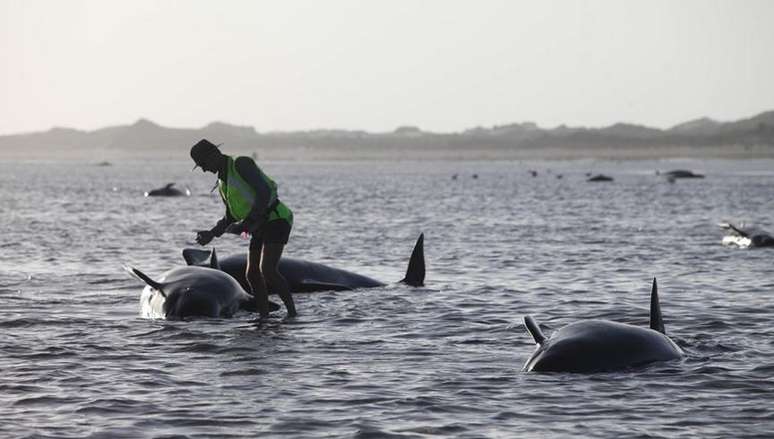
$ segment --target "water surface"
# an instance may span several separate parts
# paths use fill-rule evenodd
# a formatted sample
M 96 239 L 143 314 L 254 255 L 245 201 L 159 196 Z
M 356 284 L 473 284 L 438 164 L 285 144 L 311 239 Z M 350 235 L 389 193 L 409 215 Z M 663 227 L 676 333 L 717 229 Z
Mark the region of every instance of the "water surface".
M 282 312 L 260 327 L 245 312 L 230 320 L 162 321 L 139 318 L 139 284 L 121 269 L 126 263 L 154 276 L 182 263 L 181 248 L 193 246 L 194 230 L 211 227 L 223 211 L 211 174 L 189 173 L 189 162 L 121 163 L 101 168 L 88 163 L 0 162 L 0 357 L 0 437 L 254 437 L 259 434 L 317 437 L 770 437 L 774 435 L 774 250 L 739 250 L 721 245 L 720 220 L 746 221 L 772 231 L 774 161 L 674 161 L 266 163 L 263 168 L 279 182 L 281 198 L 295 211 L 296 222 L 286 254 L 356 271 L 386 282 L 401 280 L 416 236 L 426 233 L 427 286 L 417 289 L 395 284 L 375 289 L 296 296 L 300 317 L 287 323 Z M 544 325 L 546 334 L 579 319 L 600 318 L 647 326 L 651 277 L 658 277 L 667 332 L 688 354 L 686 359 L 631 372 L 588 375 L 523 373 L 519 370 L 535 347 L 520 320 L 528 312 Z M 191 198 L 144 198 L 142 193 L 171 181 L 192 190 Z M 653 172 L 683 167 L 707 174 L 707 179 L 668 183 Z M 247 249 L 247 241 L 231 236 L 213 242 L 222 256 Z M 585 183 L 587 171 L 614 176 L 612 183 Z

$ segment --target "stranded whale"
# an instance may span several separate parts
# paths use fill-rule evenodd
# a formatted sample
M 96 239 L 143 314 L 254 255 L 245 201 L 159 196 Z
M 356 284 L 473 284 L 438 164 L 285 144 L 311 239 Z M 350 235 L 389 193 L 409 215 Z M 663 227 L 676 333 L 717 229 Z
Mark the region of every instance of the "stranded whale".
M 598 174 L 591 177 L 586 180 L 588 182 L 609 182 L 615 180 L 611 177 L 606 175 L 600 174 Z
M 167 197 L 176 196 L 186 196 L 190 195 L 190 190 L 187 189 L 183 191 L 173 187 L 176 184 L 174 183 L 169 183 L 162 188 L 150 190 L 144 194 L 146 197 L 153 196 L 169 196 Z
M 526 327 L 538 345 L 536 350 L 527 361 L 522 370 L 526 372 L 562 372 L 585 373 L 618 371 L 662 361 L 667 361 L 681 358 L 685 354 L 665 333 L 658 297 L 656 279 L 654 278 L 651 292 L 650 329 L 615 322 L 600 320 L 582 321 L 568 325 L 558 330 L 549 338 L 544 336 L 535 320 L 529 315 L 524 318 Z
M 735 226 L 730 223 L 722 223 L 721 227 L 730 231 L 729 235 L 723 238 L 722 243 L 726 245 L 736 245 L 741 248 L 774 247 L 774 237 L 770 234 L 764 231 L 753 228 L 744 228 Z
M 185 266 L 172 269 L 164 273 L 158 280 L 154 280 L 144 273 L 132 267 L 124 267 L 129 273 L 146 284 L 140 297 L 141 315 L 148 318 L 182 319 L 192 317 L 216 317 L 225 318 L 233 316 L 238 310 L 256 311 L 254 297 L 246 292 L 235 279 L 219 269 L 216 256 L 212 260 L 213 267 L 195 267 Z M 276 304 L 270 303 L 272 311 L 279 309 Z
M 281 257 L 279 264 L 279 271 L 285 277 L 292 293 L 300 293 L 335 290 L 351 290 L 359 288 L 370 288 L 384 286 L 383 282 L 352 272 L 300 259 Z M 424 235 L 421 233 L 412 252 L 405 277 L 400 281 L 411 286 L 423 286 L 425 277 L 425 264 L 423 248 Z M 239 254 L 223 258 L 219 263 L 221 269 L 235 278 L 245 290 L 250 291 L 245 275 L 247 254 Z M 214 251 L 195 249 L 183 249 L 183 256 L 189 266 L 210 265 L 211 255 Z
M 671 183 L 675 183 L 677 179 L 703 179 L 705 175 L 695 173 L 689 170 L 676 169 L 678 170 L 673 170 L 662 173 L 657 170 L 656 174 L 664 177 L 667 181 Z
M 678 170 L 673 170 L 662 173 L 657 170 L 655 175 L 661 175 L 668 179 L 693 178 L 704 178 L 704 175 L 695 173 L 689 170 L 677 169 Z

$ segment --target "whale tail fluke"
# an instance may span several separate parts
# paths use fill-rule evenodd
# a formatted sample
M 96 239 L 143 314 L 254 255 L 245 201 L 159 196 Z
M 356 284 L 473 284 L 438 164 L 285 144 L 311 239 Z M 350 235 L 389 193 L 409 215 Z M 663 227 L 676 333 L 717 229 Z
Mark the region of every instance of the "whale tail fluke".
M 654 277 L 652 285 L 651 295 L 650 312 L 650 328 L 659 332 L 663 334 L 666 334 L 661 312 L 656 278 Z
M 546 339 L 539 326 L 531 315 L 526 315 L 524 318 L 524 323 L 526 328 L 533 338 L 538 345 L 542 345 Z
M 423 286 L 426 272 L 423 246 L 424 234 L 421 233 L 416 243 L 411 256 L 405 277 L 400 281 L 405 284 L 416 287 Z
M 163 290 L 163 286 L 160 282 L 155 281 L 145 274 L 139 270 L 133 267 L 128 266 L 124 266 L 124 268 L 130 275 L 150 286 L 161 293 L 163 297 L 167 297 Z

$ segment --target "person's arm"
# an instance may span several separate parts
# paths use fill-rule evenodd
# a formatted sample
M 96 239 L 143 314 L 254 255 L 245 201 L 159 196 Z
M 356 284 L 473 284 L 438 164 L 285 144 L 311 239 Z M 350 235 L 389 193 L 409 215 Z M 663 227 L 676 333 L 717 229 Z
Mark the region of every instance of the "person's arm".
M 197 232 L 196 242 L 203 246 L 208 244 L 215 237 L 219 237 L 226 231 L 227 227 L 235 221 L 235 220 L 231 215 L 226 207 L 226 213 L 216 224 L 212 229 L 208 230 L 202 230 Z
M 226 207 L 226 213 L 216 224 L 211 230 L 211 231 L 215 237 L 219 237 L 223 235 L 227 229 L 228 226 L 235 222 L 235 219 L 231 215 Z
M 242 177 L 255 191 L 255 199 L 251 210 L 247 218 L 252 221 L 257 221 L 263 219 L 270 204 L 271 200 L 271 189 L 265 180 L 261 177 L 261 172 L 253 160 L 247 157 L 238 157 L 235 162 L 236 169 Z

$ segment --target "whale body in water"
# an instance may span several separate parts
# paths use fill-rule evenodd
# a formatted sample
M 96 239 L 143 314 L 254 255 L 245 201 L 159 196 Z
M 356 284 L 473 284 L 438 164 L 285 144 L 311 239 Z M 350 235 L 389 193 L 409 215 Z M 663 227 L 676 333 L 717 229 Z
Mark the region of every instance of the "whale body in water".
M 724 223 L 719 225 L 731 233 L 723 238 L 722 243 L 726 245 L 735 245 L 741 248 L 751 248 L 774 247 L 774 236 L 767 232 L 751 227 L 739 227 L 729 223 Z
M 529 315 L 524 318 L 525 325 L 538 346 L 522 368 L 526 372 L 559 372 L 586 373 L 620 371 L 657 362 L 675 360 L 683 357 L 683 351 L 666 335 L 659 303 L 656 279 L 654 278 L 651 292 L 650 329 L 604 320 L 587 320 L 568 325 L 558 330 L 549 338 L 544 335 L 535 320 Z
M 186 196 L 190 196 L 190 190 L 186 189 L 185 191 L 180 190 L 174 187 L 175 183 L 169 183 L 162 188 L 154 189 L 144 193 L 145 197 L 158 196 L 165 197 Z
M 694 178 L 698 178 L 700 179 L 705 177 L 704 175 L 695 173 L 693 171 L 680 169 L 676 169 L 661 173 L 660 171 L 656 171 L 656 175 L 660 175 L 668 179 Z
M 610 182 L 614 180 L 612 177 L 605 175 L 601 174 L 597 174 L 588 178 L 586 181 L 589 182 Z
M 141 293 L 140 302 L 141 316 L 148 318 L 164 318 L 173 320 L 197 317 L 230 318 L 239 310 L 256 312 L 255 296 L 249 295 L 234 278 L 219 269 L 217 258 L 214 254 L 211 267 L 187 266 L 180 266 L 167 271 L 156 280 L 137 269 L 132 267 L 125 267 L 126 271 L 146 285 Z M 280 308 L 276 303 L 270 303 L 270 310 L 275 311 Z
M 279 263 L 279 271 L 286 278 L 291 293 L 305 293 L 323 291 L 339 291 L 378 287 L 387 285 L 381 281 L 356 273 L 301 259 L 282 257 Z M 425 263 L 423 247 L 424 235 L 420 234 L 411 255 L 405 276 L 400 282 L 413 286 L 424 286 L 425 272 Z M 220 269 L 234 277 L 245 290 L 250 291 L 245 275 L 247 259 L 247 254 L 243 253 L 223 258 L 219 261 Z M 188 265 L 195 266 L 206 266 L 211 265 L 211 256 L 215 250 L 192 249 L 183 249 L 183 257 Z

